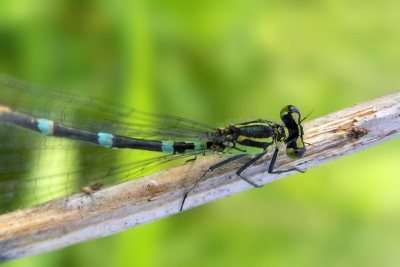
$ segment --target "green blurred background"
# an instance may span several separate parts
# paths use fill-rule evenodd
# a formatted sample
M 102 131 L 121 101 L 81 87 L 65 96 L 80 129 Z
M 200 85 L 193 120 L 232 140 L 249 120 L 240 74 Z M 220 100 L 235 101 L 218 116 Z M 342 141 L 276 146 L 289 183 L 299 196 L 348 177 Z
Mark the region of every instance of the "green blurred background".
M 234 121 L 259 117 L 278 120 L 281 106 L 294 103 L 305 114 L 314 109 L 309 120 L 362 101 L 383 95 L 400 87 L 400 2 L 392 0 L 262 1 L 193 1 L 17 0 L 1 0 L 0 5 L 0 71 L 32 82 L 106 98 L 111 97 L 141 109 L 179 115 L 217 126 Z M 273 183 L 261 189 L 255 189 L 155 222 L 108 237 L 8 263 L 5 266 L 400 266 L 400 197 L 398 190 L 399 139 L 392 141 L 300 174 L 294 175 Z

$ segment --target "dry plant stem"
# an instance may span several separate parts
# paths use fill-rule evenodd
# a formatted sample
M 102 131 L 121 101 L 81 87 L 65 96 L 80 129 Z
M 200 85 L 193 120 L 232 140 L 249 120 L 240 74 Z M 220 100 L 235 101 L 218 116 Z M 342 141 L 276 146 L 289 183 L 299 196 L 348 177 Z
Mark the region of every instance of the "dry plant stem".
M 0 216 L 0 262 L 53 250 L 88 240 L 105 236 L 180 212 L 179 211 L 183 196 L 209 166 L 221 161 L 220 156 L 216 155 L 190 162 L 184 165 L 128 182 L 90 194 L 80 193 L 43 204 L 6 214 Z M 329 161 L 336 159 L 398 136 L 400 131 L 400 91 L 347 108 L 309 122 L 304 125 L 307 148 L 306 157 L 296 161 L 291 161 L 281 152 L 276 165 L 278 169 L 294 167 L 305 170 Z M 225 197 L 252 187 L 235 175 L 235 170 L 248 159 L 244 158 L 208 174 L 206 178 L 190 192 L 184 206 L 184 210 Z M 294 173 L 268 174 L 268 159 L 264 159 L 245 171 L 243 175 L 258 184 L 265 184 Z

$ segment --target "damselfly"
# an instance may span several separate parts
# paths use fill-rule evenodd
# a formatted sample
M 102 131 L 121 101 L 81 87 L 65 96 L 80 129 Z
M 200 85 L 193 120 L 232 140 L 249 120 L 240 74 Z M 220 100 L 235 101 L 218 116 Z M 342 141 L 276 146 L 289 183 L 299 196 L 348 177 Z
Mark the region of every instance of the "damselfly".
M 206 155 L 217 153 L 231 156 L 217 164 L 210 167 L 199 180 L 200 181 L 211 171 L 247 155 L 254 155 L 251 159 L 237 170 L 236 174 L 252 185 L 258 187 L 255 183 L 243 176 L 242 172 L 265 155 L 270 147 L 275 147 L 268 169 L 268 173 L 280 173 L 288 170 L 273 170 L 281 143 L 286 144 L 286 154 L 292 159 L 300 159 L 306 151 L 303 139 L 303 131 L 299 109 L 290 104 L 282 109 L 280 114 L 283 124 L 261 119 L 234 124 L 219 128 L 215 128 L 183 118 L 146 113 L 121 105 L 112 105 L 100 99 L 41 88 L 5 75 L 0 76 L 0 213 L 24 206 L 44 202 L 57 197 L 71 194 L 86 188 L 93 189 L 91 185 L 109 186 L 142 176 L 150 171 L 155 171 L 179 163 L 179 159 L 184 159 L 189 156 Z M 181 210 L 187 196 L 183 196 Z M 147 151 L 140 156 L 138 150 Z

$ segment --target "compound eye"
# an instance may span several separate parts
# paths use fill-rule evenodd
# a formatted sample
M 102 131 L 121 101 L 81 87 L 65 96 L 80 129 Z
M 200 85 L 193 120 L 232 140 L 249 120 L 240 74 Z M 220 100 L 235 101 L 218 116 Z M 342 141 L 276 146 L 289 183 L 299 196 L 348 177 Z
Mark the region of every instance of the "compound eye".
M 299 159 L 303 157 L 306 151 L 306 149 L 302 140 L 300 139 L 302 138 L 296 138 L 298 139 L 288 142 L 286 148 L 286 155 L 290 158 L 294 160 Z
M 297 107 L 296 107 L 292 105 L 288 105 L 284 107 L 283 107 L 280 113 L 280 118 L 283 119 L 283 117 L 287 116 L 288 114 L 289 116 L 294 113 L 300 114 L 300 112 Z

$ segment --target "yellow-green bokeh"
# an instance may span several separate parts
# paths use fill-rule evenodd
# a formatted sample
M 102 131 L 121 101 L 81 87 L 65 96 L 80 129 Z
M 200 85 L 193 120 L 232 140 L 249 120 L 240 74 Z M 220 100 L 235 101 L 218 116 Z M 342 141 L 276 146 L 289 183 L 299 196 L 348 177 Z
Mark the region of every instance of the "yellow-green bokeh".
M 305 114 L 312 110 L 311 119 L 400 88 L 400 15 L 400 2 L 391 0 L 375 1 L 344 0 L 311 1 L 252 1 L 128 1 L 6 0 L 0 2 L 0 71 L 37 83 L 104 98 L 110 98 L 142 109 L 186 117 L 216 126 L 229 122 L 252 118 L 279 119 L 279 111 L 284 105 L 294 104 Z M 7 266 L 308 266 L 399 266 L 398 247 L 400 243 L 400 197 L 397 191 L 400 185 L 397 168 L 399 140 L 393 140 L 384 144 L 271 184 L 262 189 L 251 190 L 205 206 L 105 238 L 5 264 Z

